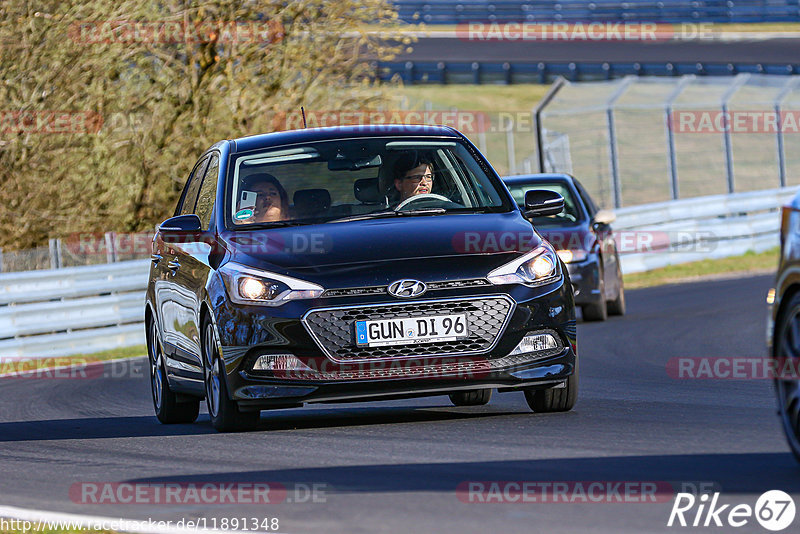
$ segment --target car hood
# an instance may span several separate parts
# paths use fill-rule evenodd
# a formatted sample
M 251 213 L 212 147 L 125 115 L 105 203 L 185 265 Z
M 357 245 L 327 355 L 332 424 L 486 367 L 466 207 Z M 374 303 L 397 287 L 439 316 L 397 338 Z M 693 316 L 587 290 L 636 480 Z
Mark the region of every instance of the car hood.
M 359 284 L 370 283 L 380 284 L 401 277 L 444 280 L 483 277 L 492 269 L 539 245 L 541 240 L 532 227 L 518 212 L 496 214 L 454 214 L 430 216 L 415 216 L 311 225 L 245 232 L 230 232 L 222 236 L 230 253 L 230 260 L 253 267 L 312 280 L 319 277 L 358 278 Z

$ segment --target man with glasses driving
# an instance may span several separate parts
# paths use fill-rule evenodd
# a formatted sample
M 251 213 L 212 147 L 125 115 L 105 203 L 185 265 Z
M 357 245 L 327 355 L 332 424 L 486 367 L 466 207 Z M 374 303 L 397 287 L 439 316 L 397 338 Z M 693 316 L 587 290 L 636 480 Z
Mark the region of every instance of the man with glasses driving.
M 396 163 L 394 167 L 394 184 L 395 188 L 400 194 L 400 202 L 416 195 L 431 193 L 432 191 L 434 176 L 433 166 L 431 160 L 414 152 L 412 153 L 404 154 Z

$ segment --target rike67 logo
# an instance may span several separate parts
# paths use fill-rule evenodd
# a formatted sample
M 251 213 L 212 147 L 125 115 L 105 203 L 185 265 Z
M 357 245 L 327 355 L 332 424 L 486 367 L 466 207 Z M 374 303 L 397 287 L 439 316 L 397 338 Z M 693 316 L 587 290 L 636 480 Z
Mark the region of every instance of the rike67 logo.
M 751 524 L 753 517 L 764 528 L 771 531 L 780 531 L 786 529 L 793 523 L 796 511 L 795 504 L 791 496 L 781 490 L 771 490 L 760 495 L 753 506 L 746 504 L 718 504 L 720 493 L 716 492 L 711 495 L 707 493 L 697 496 L 691 493 L 677 493 L 668 521 L 666 526 L 697 527 L 731 527 L 736 528 Z

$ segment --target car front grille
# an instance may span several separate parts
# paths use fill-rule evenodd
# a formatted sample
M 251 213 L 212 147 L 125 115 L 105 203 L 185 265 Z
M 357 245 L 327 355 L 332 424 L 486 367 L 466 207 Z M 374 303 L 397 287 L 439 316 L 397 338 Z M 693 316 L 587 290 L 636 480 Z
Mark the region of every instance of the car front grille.
M 457 354 L 461 355 L 482 354 L 492 349 L 505 328 L 515 304 L 509 296 L 486 296 L 472 298 L 401 302 L 386 304 L 329 308 L 309 311 L 303 319 L 303 323 L 322 351 L 332 360 L 339 363 L 378 360 L 444 356 Z M 359 347 L 355 344 L 353 327 L 356 321 L 363 320 L 397 319 L 413 317 L 440 315 L 466 313 L 471 336 L 462 340 L 376 347 Z

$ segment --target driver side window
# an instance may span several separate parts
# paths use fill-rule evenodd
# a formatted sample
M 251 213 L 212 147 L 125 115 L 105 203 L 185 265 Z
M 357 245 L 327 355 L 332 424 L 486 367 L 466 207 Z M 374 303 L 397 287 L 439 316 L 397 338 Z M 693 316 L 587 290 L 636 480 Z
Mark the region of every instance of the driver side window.
M 194 213 L 196 202 L 208 160 L 206 156 L 196 165 L 187 181 L 182 200 L 177 211 L 176 215 L 185 215 Z

